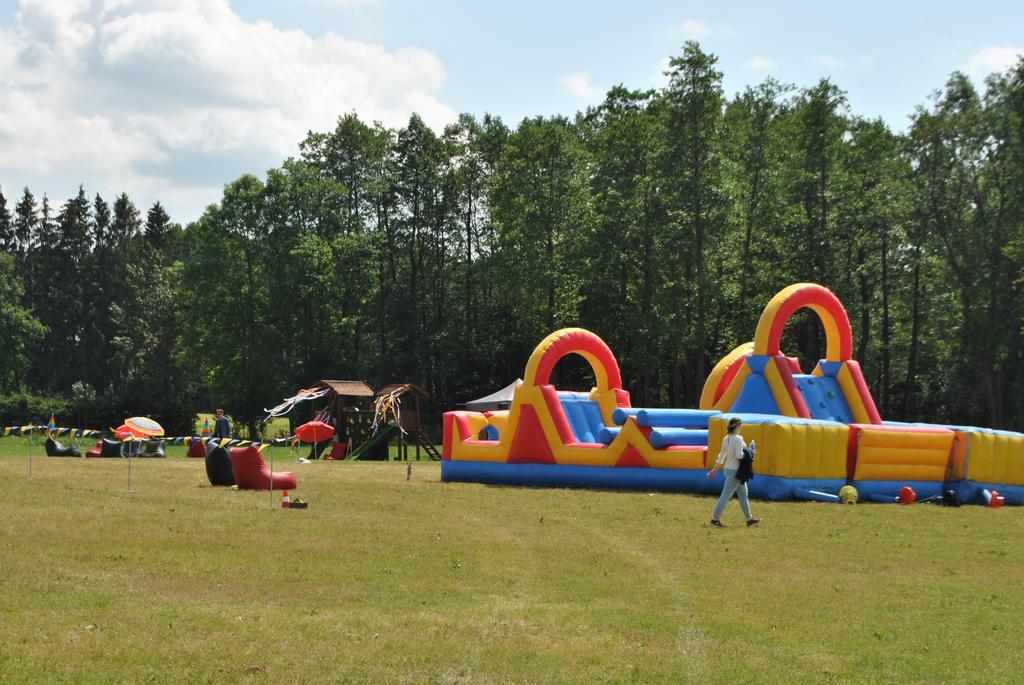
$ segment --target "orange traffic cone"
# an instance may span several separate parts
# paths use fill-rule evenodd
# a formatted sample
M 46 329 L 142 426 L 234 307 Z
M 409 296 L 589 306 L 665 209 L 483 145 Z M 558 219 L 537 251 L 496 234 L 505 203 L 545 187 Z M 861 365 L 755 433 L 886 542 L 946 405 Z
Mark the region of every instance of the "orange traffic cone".
M 984 502 L 989 508 L 998 508 L 1005 503 L 1005 497 L 1001 495 L 995 490 L 982 489 L 982 494 Z
M 281 504 L 282 508 L 290 508 L 291 503 L 288 491 L 284 489 Z
M 999 494 L 997 490 L 992 490 L 989 506 L 991 508 L 998 508 L 1002 506 L 1005 502 L 1005 497 Z

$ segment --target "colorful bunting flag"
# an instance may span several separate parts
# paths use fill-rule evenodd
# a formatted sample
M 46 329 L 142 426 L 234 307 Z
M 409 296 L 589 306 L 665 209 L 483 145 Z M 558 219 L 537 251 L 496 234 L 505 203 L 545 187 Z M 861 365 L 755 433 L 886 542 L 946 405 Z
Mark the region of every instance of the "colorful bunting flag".
M 0 427 L 0 437 L 24 435 L 29 435 L 34 431 L 39 431 L 48 436 L 92 437 L 101 435 L 101 431 L 93 429 L 62 427 L 56 425 L 55 416 L 52 415 L 48 424 L 35 426 L 31 425 Z M 268 442 L 248 440 L 236 438 L 214 438 L 207 436 L 180 436 L 172 437 L 168 436 L 159 438 L 173 445 L 180 445 L 186 442 L 200 442 L 204 445 L 210 444 L 216 447 L 242 447 L 255 446 L 261 453 L 267 446 L 278 446 L 286 444 L 292 438 L 275 438 Z M 147 439 L 137 436 L 127 436 L 123 438 L 116 438 L 116 429 L 111 428 L 110 433 L 115 434 L 114 439 L 124 443 L 141 442 Z

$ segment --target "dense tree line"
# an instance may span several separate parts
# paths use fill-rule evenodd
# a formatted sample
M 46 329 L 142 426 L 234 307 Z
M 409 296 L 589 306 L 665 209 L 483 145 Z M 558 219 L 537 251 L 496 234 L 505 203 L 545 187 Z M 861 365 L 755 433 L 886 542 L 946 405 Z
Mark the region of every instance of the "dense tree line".
M 124 193 L 111 206 L 99 196 L 90 201 L 83 188 L 55 211 L 47 197 L 38 199 L 26 188 L 11 213 L 6 198 L 0 193 L 0 265 L 0 289 L 5 295 L 0 306 L 0 346 L 3 356 L 0 391 L 9 394 L 3 405 L 10 421 L 42 419 L 38 410 L 64 412 L 63 421 L 104 428 L 140 410 L 156 414 L 173 426 L 191 426 L 201 386 L 186 372 L 177 337 L 177 291 L 180 281 L 183 233 L 157 202 L 144 217 Z M 48 401 L 30 401 L 16 395 L 31 392 L 49 397 Z M 28 408 L 30 415 L 16 416 L 18 406 Z
M 827 79 L 802 89 L 770 79 L 727 99 L 715 58 L 688 42 L 658 91 L 613 87 L 601 104 L 575 116 L 525 119 L 513 130 L 496 117 L 464 115 L 438 134 L 415 115 L 398 131 L 344 114 L 333 131 L 309 133 L 295 156 L 261 178 L 248 174 L 226 185 L 221 200 L 183 230 L 156 204 L 143 218 L 128 197 L 89 200 L 83 190 L 58 208 L 26 191 L 19 200 L 0 199 L 0 292 L 0 391 L 70 396 L 99 415 L 148 412 L 180 427 L 199 406 L 222 404 L 254 429 L 264 409 L 292 390 L 323 377 L 419 382 L 431 392 L 438 410 L 498 387 L 520 374 L 533 345 L 558 326 L 581 325 L 602 335 L 616 352 L 635 405 L 694 406 L 713 363 L 735 345 L 751 339 L 762 308 L 776 291 L 797 280 L 822 283 L 837 293 L 851 314 L 857 351 L 884 417 L 1024 427 L 1024 346 L 1024 62 L 987 80 L 983 92 L 959 72 L 914 113 L 905 134 L 851 112 L 843 91 Z M 783 347 L 810 368 L 823 353 L 822 328 L 814 317 L 800 313 L 787 328 Z M 566 382 L 587 387 L 587 368 L 569 363 L 559 370 Z

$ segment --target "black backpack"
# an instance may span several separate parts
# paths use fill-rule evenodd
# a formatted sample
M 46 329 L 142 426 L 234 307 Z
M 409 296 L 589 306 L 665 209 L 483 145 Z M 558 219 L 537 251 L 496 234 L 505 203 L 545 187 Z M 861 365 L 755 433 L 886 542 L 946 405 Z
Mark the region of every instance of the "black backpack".
M 742 483 L 746 483 L 754 478 L 753 465 L 754 457 L 752 452 L 749 447 L 743 447 L 743 456 L 740 461 L 737 471 L 736 478 Z
M 943 491 L 942 500 L 942 505 L 945 506 L 957 507 L 961 506 L 961 501 L 957 492 L 952 489 L 947 489 Z

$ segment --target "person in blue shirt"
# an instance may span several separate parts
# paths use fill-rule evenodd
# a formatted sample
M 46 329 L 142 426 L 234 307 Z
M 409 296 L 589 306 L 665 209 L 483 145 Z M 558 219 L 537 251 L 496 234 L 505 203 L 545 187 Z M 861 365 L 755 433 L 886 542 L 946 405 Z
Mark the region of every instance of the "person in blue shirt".
M 231 438 L 232 431 L 230 421 L 225 415 L 223 409 L 218 408 L 215 413 L 216 418 L 211 437 L 216 439 L 225 438 Z

